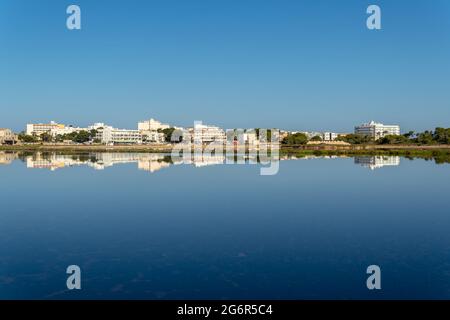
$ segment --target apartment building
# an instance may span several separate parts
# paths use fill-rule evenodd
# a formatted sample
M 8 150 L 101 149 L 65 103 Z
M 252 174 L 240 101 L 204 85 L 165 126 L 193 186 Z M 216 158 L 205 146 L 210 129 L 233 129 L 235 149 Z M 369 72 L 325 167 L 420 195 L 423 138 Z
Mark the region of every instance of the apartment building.
M 142 134 L 138 130 L 118 129 L 110 126 L 105 125 L 96 128 L 97 132 L 96 139 L 99 139 L 102 143 L 109 144 L 142 144 L 143 140 Z
M 338 133 L 328 132 L 323 132 L 322 135 L 322 140 L 325 141 L 334 141 L 338 138 L 339 134 Z
M 64 130 L 65 126 L 64 124 L 59 124 L 53 121 L 50 121 L 52 122 L 46 124 L 42 123 L 34 124 L 27 124 L 26 127 L 26 134 L 28 135 L 32 135 L 39 136 L 44 133 L 58 132 L 58 130 Z
M 355 134 L 364 135 L 374 138 L 376 140 L 384 137 L 388 135 L 400 135 L 400 126 L 398 125 L 385 125 L 381 123 L 377 123 L 373 121 L 355 127 Z
M 202 144 L 207 143 L 224 144 L 226 141 L 226 135 L 224 130 L 216 126 L 212 126 L 204 125 L 200 123 L 196 123 L 194 127 L 191 131 L 193 139 L 194 144 Z
M 141 134 L 143 138 L 143 142 L 150 143 L 154 143 L 161 144 L 166 142 L 165 139 L 165 134 L 157 131 L 139 131 Z

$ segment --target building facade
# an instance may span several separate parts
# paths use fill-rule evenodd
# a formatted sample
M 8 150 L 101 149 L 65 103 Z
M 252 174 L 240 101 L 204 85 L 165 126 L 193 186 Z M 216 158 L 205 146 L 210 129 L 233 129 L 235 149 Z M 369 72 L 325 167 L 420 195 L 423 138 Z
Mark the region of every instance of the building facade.
M 196 123 L 192 131 L 192 139 L 194 144 L 202 144 L 207 143 L 224 144 L 226 141 L 226 135 L 224 130 L 216 126 L 212 126 L 204 125 L 200 123 Z
M 100 140 L 102 143 L 109 144 L 142 144 L 143 140 L 142 134 L 137 130 L 118 129 L 110 126 L 103 125 L 103 126 L 96 129 L 97 130 L 96 139 Z
M 138 130 L 141 131 L 153 131 L 162 130 L 170 128 L 170 125 L 168 124 L 161 123 L 161 122 L 154 119 L 149 119 L 151 120 L 139 122 L 138 125 Z
M 34 124 L 27 124 L 26 127 L 26 134 L 29 135 L 39 136 L 44 133 L 48 133 L 51 134 L 52 132 L 56 132 L 59 130 L 64 130 L 65 126 L 66 125 L 55 123 L 57 122 L 52 121 L 51 122 L 46 124 L 42 123 Z
M 166 142 L 165 139 L 165 134 L 157 131 L 138 131 L 141 133 L 143 140 L 143 142 L 147 143 L 151 143 L 162 144 Z
M 338 137 L 339 134 L 337 133 L 329 132 L 325 132 L 323 133 L 322 134 L 322 140 L 325 141 L 335 141 Z
M 366 123 L 355 127 L 355 134 L 361 135 L 365 135 L 373 138 L 376 140 L 384 137 L 388 135 L 400 135 L 400 126 L 398 125 L 385 125 L 381 123 L 377 123 L 373 121 L 369 122 L 371 123 Z
M 0 144 L 16 144 L 18 140 L 18 137 L 10 129 L 0 128 Z

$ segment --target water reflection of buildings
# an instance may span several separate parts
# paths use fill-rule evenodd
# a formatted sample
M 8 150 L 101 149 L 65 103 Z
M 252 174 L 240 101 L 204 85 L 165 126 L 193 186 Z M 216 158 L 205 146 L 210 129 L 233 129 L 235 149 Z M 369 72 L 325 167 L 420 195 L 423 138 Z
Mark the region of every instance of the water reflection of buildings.
M 360 166 L 371 168 L 369 169 L 373 170 L 386 166 L 396 166 L 400 165 L 400 157 L 398 156 L 357 156 L 354 160 L 355 164 L 362 165 Z
M 5 152 L 0 152 L 0 165 L 7 165 L 11 164 L 14 160 L 18 158 L 18 157 L 17 153 Z
M 266 156 L 253 154 L 241 155 L 228 155 L 226 157 L 223 153 L 213 154 L 194 154 L 179 158 L 173 157 L 169 154 L 147 153 L 107 153 L 95 152 L 83 154 L 70 155 L 66 154 L 48 153 L 37 152 L 29 155 L 20 155 L 17 153 L 0 152 L 0 164 L 9 164 L 19 157 L 25 161 L 27 168 L 37 168 L 53 170 L 67 167 L 71 167 L 85 165 L 97 170 L 103 170 L 114 165 L 136 163 L 139 170 L 147 171 L 152 173 L 168 167 L 172 165 L 192 165 L 196 167 L 203 167 L 208 166 L 234 163 L 241 164 L 245 163 L 250 164 L 264 164 L 278 160 Z M 400 165 L 400 156 L 358 156 L 354 158 L 354 163 L 371 169 L 372 170 L 386 166 L 396 166 Z M 331 159 L 342 158 L 342 156 L 322 156 L 310 155 L 301 157 L 282 155 L 279 160 L 286 160 Z
M 73 155 L 49 153 L 38 153 L 40 152 L 25 157 L 27 168 L 56 170 L 67 167 L 86 165 L 96 170 L 102 170 L 115 165 L 131 163 L 137 163 L 138 169 L 151 172 L 155 172 L 172 165 L 185 164 L 193 165 L 196 167 L 201 167 L 226 163 L 224 154 L 217 155 L 195 154 L 188 157 L 175 160 L 172 159 L 170 154 L 126 153 L 90 153 L 79 155 Z

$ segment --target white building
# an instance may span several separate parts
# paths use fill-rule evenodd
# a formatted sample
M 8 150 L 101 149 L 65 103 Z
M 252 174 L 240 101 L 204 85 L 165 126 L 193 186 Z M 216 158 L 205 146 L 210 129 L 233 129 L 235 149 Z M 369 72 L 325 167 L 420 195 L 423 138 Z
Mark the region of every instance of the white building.
M 373 121 L 369 122 L 371 123 L 366 123 L 355 127 L 355 134 L 364 135 L 374 138 L 376 140 L 384 137 L 388 135 L 400 135 L 400 126 L 398 125 L 385 125 L 381 123 L 377 123 Z
M 27 124 L 26 127 L 26 134 L 28 135 L 32 135 L 39 136 L 44 133 L 50 133 L 53 131 L 61 130 L 65 128 L 65 125 L 56 123 L 57 122 L 51 121 L 50 123 L 46 124 L 41 123 L 35 124 Z
M 321 136 L 323 141 L 335 141 L 338 137 L 338 133 L 329 132 L 325 132 L 321 134 L 323 135 Z
M 77 127 L 69 126 L 65 126 L 61 128 L 55 128 L 51 129 L 49 133 L 54 137 L 61 135 L 69 134 L 82 131 L 90 131 L 86 128 Z
M 139 131 L 141 134 L 143 138 L 143 141 L 146 142 L 161 144 L 166 142 L 165 139 L 165 134 L 157 131 Z
M 0 128 L 0 144 L 14 144 L 17 142 L 18 138 L 10 129 Z
M 165 136 L 162 132 L 158 132 L 158 131 L 171 128 L 169 124 L 164 124 L 154 119 L 149 119 L 151 120 L 139 122 L 138 125 L 138 130 L 143 137 L 143 141 L 148 143 L 165 143 Z
M 224 130 L 218 127 L 214 126 L 203 125 L 202 123 L 196 123 L 193 129 L 193 136 L 192 134 L 194 144 L 214 143 L 217 144 L 224 144 L 226 140 L 226 135 Z
M 87 127 L 88 131 L 101 129 L 102 128 L 106 127 L 107 125 L 103 123 L 94 123 L 93 125 L 89 126 L 88 125 L 88 129 Z
M 143 138 L 142 134 L 137 130 L 118 129 L 110 126 L 102 125 L 104 126 L 96 128 L 97 132 L 96 139 L 99 139 L 102 143 L 109 144 L 142 144 Z
M 70 125 L 68 126 L 51 121 L 50 123 L 46 124 L 38 123 L 40 124 L 27 124 L 26 133 L 28 135 L 32 135 L 39 136 L 44 133 L 47 133 L 54 137 L 61 135 L 70 134 L 76 132 L 84 131 L 88 131 L 91 129 L 87 128 L 75 127 Z
M 138 130 L 141 131 L 153 131 L 162 130 L 170 128 L 170 125 L 168 124 L 161 123 L 161 122 L 154 119 L 149 119 L 151 120 L 139 122 L 138 125 Z

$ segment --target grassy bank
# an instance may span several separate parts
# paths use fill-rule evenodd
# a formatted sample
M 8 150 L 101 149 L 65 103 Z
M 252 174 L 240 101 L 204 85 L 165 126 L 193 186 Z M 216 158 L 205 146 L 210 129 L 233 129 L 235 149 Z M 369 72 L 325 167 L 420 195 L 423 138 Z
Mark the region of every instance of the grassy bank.
M 36 152 L 60 152 L 75 153 L 79 152 L 83 153 L 90 152 L 131 152 L 154 153 L 162 153 L 171 152 L 172 148 L 170 145 L 128 145 L 116 146 L 94 145 L 56 145 L 34 144 L 30 144 L 26 145 L 20 145 L 8 146 L 6 145 L 0 146 L 0 151 L 13 151 Z

